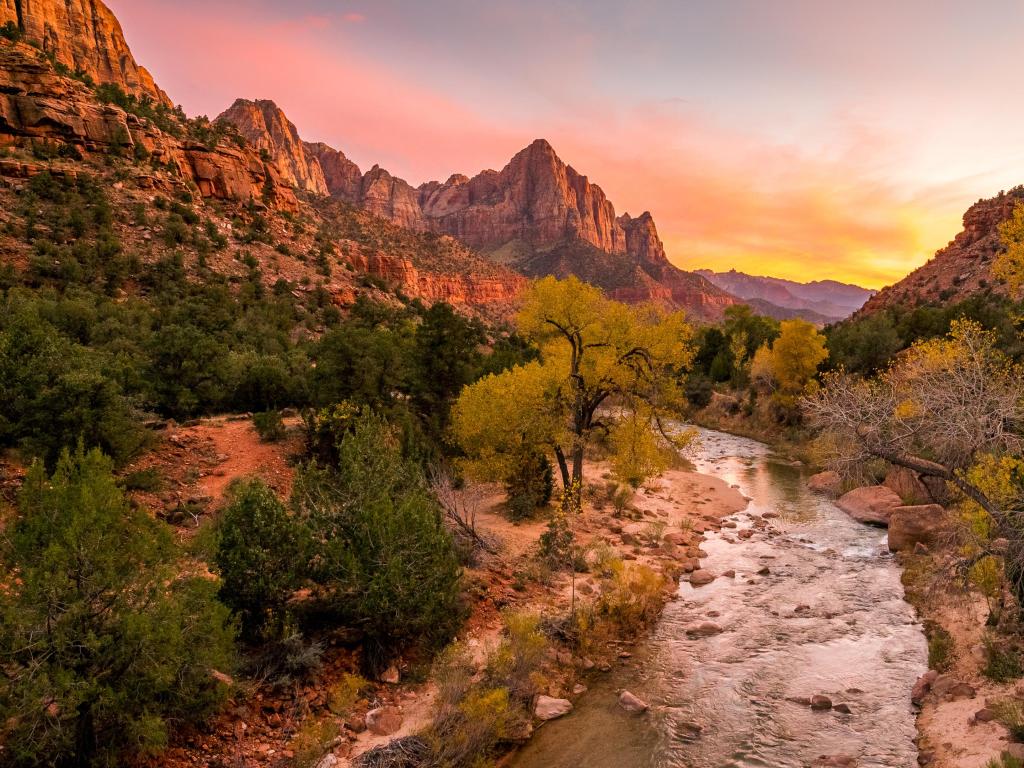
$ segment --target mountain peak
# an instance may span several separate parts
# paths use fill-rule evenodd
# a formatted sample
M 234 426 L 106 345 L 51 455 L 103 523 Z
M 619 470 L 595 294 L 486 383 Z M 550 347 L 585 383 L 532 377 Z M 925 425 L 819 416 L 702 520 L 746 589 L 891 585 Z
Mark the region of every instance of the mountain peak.
M 295 126 L 273 100 L 263 99 L 251 100 L 240 98 L 235 100 L 231 107 L 216 118 L 217 122 L 231 123 L 247 141 L 265 156 L 275 163 L 283 178 L 296 188 L 319 195 L 328 195 L 329 191 L 319 159 L 308 154 Z

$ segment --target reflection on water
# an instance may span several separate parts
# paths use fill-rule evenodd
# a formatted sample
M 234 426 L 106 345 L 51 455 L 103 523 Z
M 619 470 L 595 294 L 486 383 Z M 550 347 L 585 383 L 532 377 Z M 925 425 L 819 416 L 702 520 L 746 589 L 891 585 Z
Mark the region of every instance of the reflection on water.
M 916 765 L 915 728 L 909 693 L 915 679 L 926 667 L 926 645 L 911 608 L 904 602 L 898 568 L 886 551 L 884 531 L 856 524 L 830 502 L 806 491 L 803 470 L 775 457 L 766 445 L 742 438 L 704 430 L 694 463 L 699 470 L 736 485 L 752 500 L 748 508 L 734 517 L 741 529 L 766 512 L 779 515 L 770 521 L 773 531 L 730 543 L 722 535 L 709 534 L 703 548 L 709 555 L 703 566 L 717 573 L 735 569 L 736 579 L 722 578 L 699 590 L 682 583 L 679 600 L 670 604 L 652 637 L 628 665 L 598 682 L 570 716 L 547 724 L 511 764 L 517 768 L 628 768 L 646 766 L 704 768 L 799 768 L 824 755 L 851 754 L 862 768 L 907 768 Z M 618 708 L 615 693 L 625 687 L 651 703 L 651 713 L 633 718 Z M 849 706 L 851 713 L 817 712 L 787 699 L 822 694 Z M 710 618 L 724 628 L 724 633 L 705 639 L 688 639 L 685 627 Z

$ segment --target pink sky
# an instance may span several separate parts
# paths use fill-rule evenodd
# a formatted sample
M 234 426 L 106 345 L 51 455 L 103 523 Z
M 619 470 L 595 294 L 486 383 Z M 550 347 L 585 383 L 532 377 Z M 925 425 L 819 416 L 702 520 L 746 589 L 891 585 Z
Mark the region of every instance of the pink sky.
M 1016 128 L 1024 114 L 1017 92 L 1016 60 L 1024 14 L 1017 2 L 989 2 L 983 11 L 949 0 L 824 4 L 807 0 L 721 0 L 613 2 L 560 0 L 481 3 L 470 0 L 293 0 L 106 0 L 119 17 L 136 57 L 188 113 L 217 115 L 237 97 L 274 99 L 309 140 L 327 141 L 365 168 L 377 163 L 413 183 L 500 166 L 537 136 L 549 139 L 562 158 L 602 186 L 619 212 L 652 211 L 671 259 L 682 268 L 736 269 L 804 280 L 836 277 L 877 288 L 906 274 L 957 234 L 961 214 L 972 201 L 1024 181 L 1024 156 Z

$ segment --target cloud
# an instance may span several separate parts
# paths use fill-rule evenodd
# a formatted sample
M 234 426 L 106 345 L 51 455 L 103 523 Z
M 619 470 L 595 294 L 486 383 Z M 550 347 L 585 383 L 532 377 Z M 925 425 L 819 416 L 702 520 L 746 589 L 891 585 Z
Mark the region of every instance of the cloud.
M 345 14 L 341 17 L 344 22 L 356 24 L 364 22 L 366 20 L 366 16 L 364 14 L 356 12 L 350 12 Z

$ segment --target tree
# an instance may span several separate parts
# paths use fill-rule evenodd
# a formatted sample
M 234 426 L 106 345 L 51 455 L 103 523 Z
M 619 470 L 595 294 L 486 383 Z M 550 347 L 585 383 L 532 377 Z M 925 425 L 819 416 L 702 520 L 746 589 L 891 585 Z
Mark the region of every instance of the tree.
M 841 372 L 827 375 L 823 389 L 803 402 L 812 425 L 824 433 L 834 447 L 831 462 L 839 470 L 855 470 L 871 459 L 879 459 L 952 484 L 989 515 L 1000 535 L 1010 539 L 1018 553 L 1024 548 L 1024 535 L 1018 511 L 1005 509 L 970 472 L 984 455 L 1019 455 L 1024 441 L 1024 391 L 1021 384 L 1024 371 L 996 348 L 996 334 L 969 320 L 957 320 L 946 337 L 916 343 L 877 378 L 867 380 Z
M 293 495 L 294 510 L 311 529 L 312 577 L 318 588 L 318 602 L 329 612 L 366 634 L 370 666 L 377 667 L 396 651 L 413 642 L 442 643 L 450 639 L 461 619 L 459 596 L 461 572 L 451 535 L 444 525 L 440 508 L 429 492 L 420 466 L 402 456 L 396 434 L 381 418 L 366 410 L 356 418 L 351 430 L 340 438 L 336 468 L 307 467 L 297 480 Z
M 581 499 L 584 451 L 596 433 L 609 433 L 614 423 L 627 414 L 671 441 L 661 419 L 683 408 L 682 374 L 693 358 L 692 331 L 681 312 L 672 314 L 653 306 L 632 307 L 607 299 L 599 289 L 571 277 L 564 281 L 549 277 L 536 281 L 527 292 L 518 319 L 519 331 L 540 346 L 541 360 L 485 379 L 463 390 L 453 415 L 453 433 L 474 466 L 497 471 L 518 448 L 544 444 L 550 446 L 556 457 L 567 501 L 577 509 Z M 608 405 L 617 404 L 617 414 Z
M 992 268 L 993 276 L 1006 281 L 1011 293 L 1019 297 L 1024 291 L 1024 203 L 1019 203 L 1015 206 L 1011 218 L 1001 223 L 999 227 L 1000 238 L 1004 249 L 997 257 Z
M 166 743 L 171 724 L 196 722 L 221 702 L 229 690 L 219 679 L 233 664 L 233 629 L 227 609 L 216 600 L 216 584 L 211 580 L 181 575 L 169 530 L 142 510 L 132 508 L 113 479 L 111 462 L 98 451 L 79 448 L 75 454 L 63 453 L 51 478 L 39 463 L 32 466 L 19 497 L 17 516 L 7 527 L 2 553 L 4 589 L 0 590 L 0 657 L 5 676 L 0 691 L 0 742 L 5 745 L 5 763 L 21 766 L 90 766 L 122 764 L 128 754 L 156 752 Z
M 239 613 L 245 635 L 252 640 L 266 635 L 277 640 L 286 624 L 288 600 L 299 586 L 308 570 L 308 532 L 299 520 L 289 512 L 273 491 L 260 480 L 242 481 L 233 488 L 231 502 L 224 510 L 218 526 L 219 541 L 215 559 L 221 578 L 220 594 L 225 603 Z
M 818 368 L 828 357 L 824 336 L 809 322 L 799 319 L 781 322 L 781 332 L 770 348 L 763 344 L 754 355 L 749 374 L 756 385 L 773 391 L 773 399 L 782 412 L 782 419 L 791 420 L 799 416 L 797 405 L 801 397 L 813 393 L 817 387 L 816 375 Z

